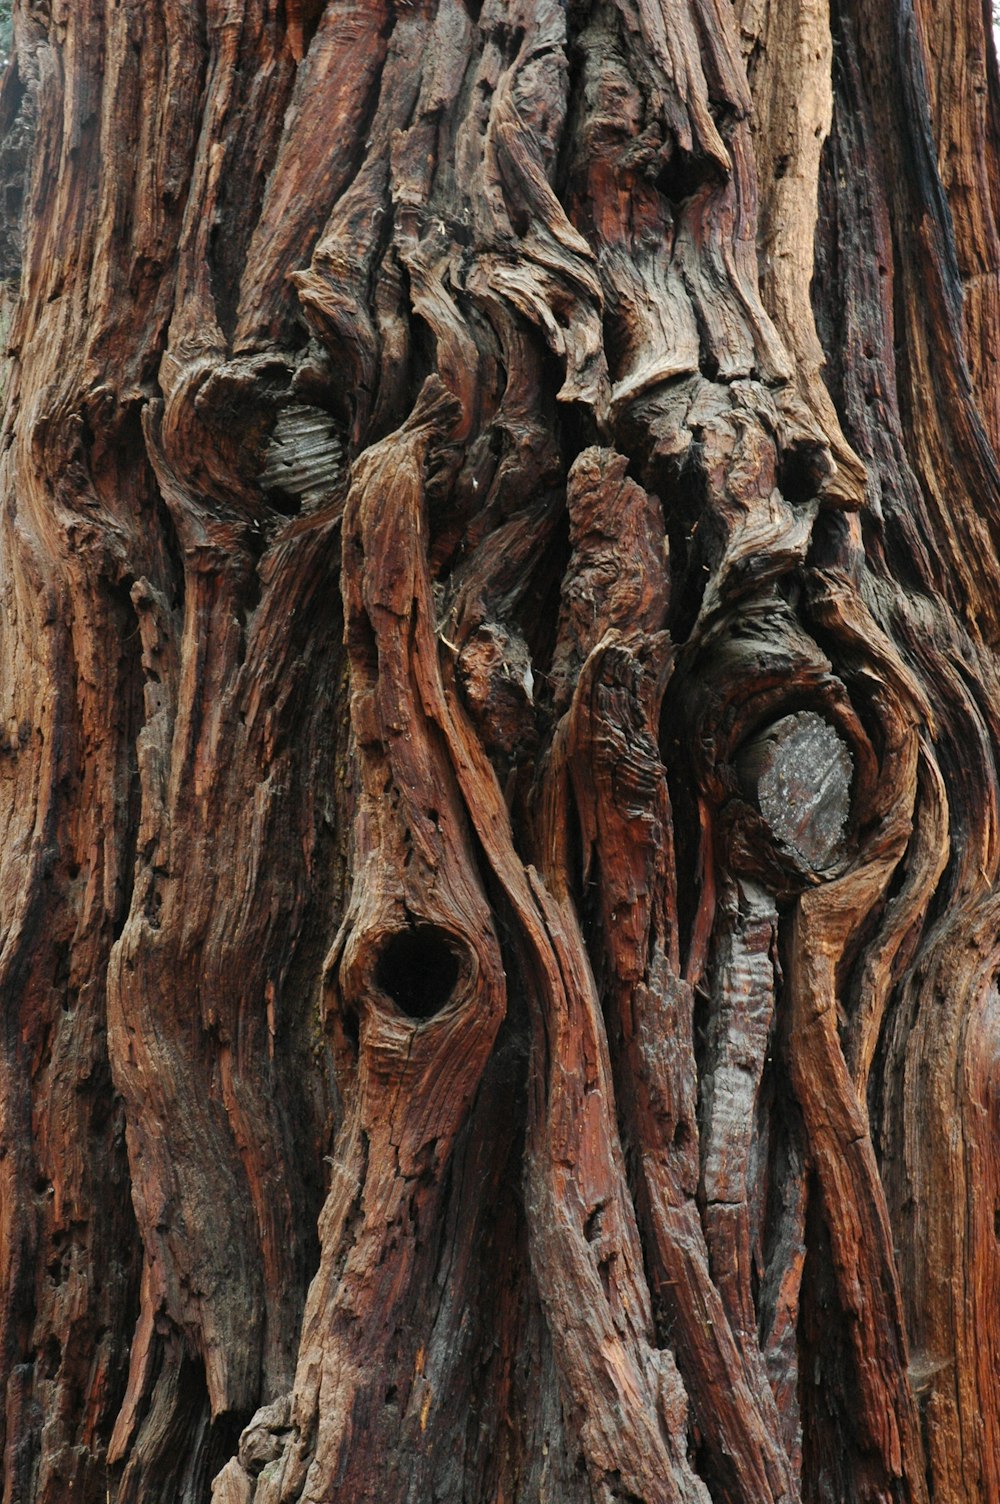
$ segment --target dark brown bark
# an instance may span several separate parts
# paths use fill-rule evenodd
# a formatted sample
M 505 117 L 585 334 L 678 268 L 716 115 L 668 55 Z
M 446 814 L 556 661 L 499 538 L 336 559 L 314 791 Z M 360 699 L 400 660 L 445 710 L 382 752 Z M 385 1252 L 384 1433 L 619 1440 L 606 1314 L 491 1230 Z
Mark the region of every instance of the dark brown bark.
M 24 1 L 0 95 L 3 317 L 10 317 L 0 523 L 0 1420 L 4 1503 L 504 1504 L 987 1504 L 1000 1501 L 1000 777 L 1000 383 L 1000 81 L 982 0 L 300 0 Z

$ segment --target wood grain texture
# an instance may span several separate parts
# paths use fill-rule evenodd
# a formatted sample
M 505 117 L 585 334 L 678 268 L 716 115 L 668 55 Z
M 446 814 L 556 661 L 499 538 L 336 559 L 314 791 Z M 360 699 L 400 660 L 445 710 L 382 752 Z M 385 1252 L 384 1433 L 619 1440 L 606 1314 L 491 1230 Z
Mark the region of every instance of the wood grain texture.
M 10 318 L 0 470 L 0 1466 L 3 1504 L 413 1504 L 1000 1504 L 1000 1005 L 1000 685 L 996 65 L 981 0 L 369 0 L 165 0 L 158 4 L 16 4 L 14 59 L 0 86 L 0 311 Z

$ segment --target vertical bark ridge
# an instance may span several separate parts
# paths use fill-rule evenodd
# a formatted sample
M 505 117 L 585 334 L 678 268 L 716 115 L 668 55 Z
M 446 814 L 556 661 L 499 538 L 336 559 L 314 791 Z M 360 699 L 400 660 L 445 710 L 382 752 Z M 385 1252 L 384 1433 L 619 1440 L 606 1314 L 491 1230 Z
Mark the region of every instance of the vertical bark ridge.
M 998 114 L 998 98 L 991 7 L 970 6 L 952 10 L 939 4 L 918 3 L 913 10 L 927 81 L 931 120 L 939 170 L 952 218 L 962 287 L 966 351 L 978 405 L 994 448 L 1000 438 L 996 360 L 992 349 L 993 333 L 1000 319 L 1000 239 L 997 228 Z
M 321 1260 L 305 1313 L 295 1389 L 283 1418 L 289 1444 L 262 1474 L 262 1488 L 280 1497 L 405 1498 L 410 1480 L 392 1474 L 373 1480 L 366 1448 L 381 1443 L 389 1456 L 398 1426 L 423 1432 L 449 1374 L 426 1377 L 426 1334 L 419 1325 L 454 1142 L 466 1119 L 504 1011 L 504 984 L 497 943 L 469 851 L 461 806 L 432 718 L 442 702 L 425 554 L 424 481 L 430 445 L 440 443 L 456 420 L 455 402 L 438 386 L 429 385 L 405 428 L 371 449 L 357 466 L 345 516 L 346 637 L 352 672 L 352 727 L 361 767 L 354 835 L 356 874 L 343 931 L 331 957 L 334 1024 L 344 1118 L 335 1149 L 331 1191 L 321 1221 Z M 260 1473 L 259 1418 L 242 1443 L 243 1467 Z
M 990 518 L 990 456 L 974 433 L 980 417 L 964 379 L 928 418 L 920 382 L 933 380 L 902 286 L 935 254 L 928 236 L 912 237 L 908 194 L 918 190 L 921 168 L 900 174 L 899 158 L 887 155 L 881 171 L 873 175 L 863 223 L 874 225 L 885 273 L 876 281 L 863 270 L 844 201 L 827 176 L 824 193 L 839 222 L 834 296 L 846 301 L 858 346 L 873 353 L 871 364 L 845 357 L 845 341 L 827 324 L 845 427 L 869 462 L 870 492 L 878 497 L 865 529 L 871 568 L 884 581 L 894 573 L 901 584 L 878 585 L 878 613 L 933 707 L 921 753 L 916 832 L 906 859 L 907 877 L 894 900 L 885 930 L 897 983 L 875 975 L 884 953 L 877 944 L 867 954 L 874 997 L 861 988 L 857 1053 L 868 1059 L 867 1091 L 895 1237 L 897 1264 L 911 1346 L 910 1380 L 921 1409 L 932 1497 L 990 1498 L 995 1490 L 994 1380 L 988 1366 L 996 1337 L 975 1293 L 994 1276 L 995 1247 L 980 1230 L 995 1199 L 995 1168 L 985 1145 L 984 1083 L 992 1056 L 991 944 L 979 942 L 995 872 L 996 735 L 992 712 L 993 656 L 976 642 L 979 630 L 989 635 L 989 605 L 966 569 L 960 593 L 935 576 L 945 555 L 928 551 L 928 448 L 957 442 L 965 465 L 983 465 L 981 482 L 949 492 L 950 529 L 965 527 L 973 493 L 977 517 Z M 885 51 L 865 15 L 839 12 L 838 105 L 830 167 L 847 174 L 866 131 L 885 129 Z M 970 15 L 954 18 L 954 32 L 946 36 L 943 15 L 924 10 L 922 30 L 908 33 L 911 39 L 936 37 L 937 64 L 909 72 L 915 86 L 929 79 L 930 105 L 914 96 L 912 135 L 929 119 L 940 139 L 948 99 L 971 130 L 980 104 L 948 82 L 955 60 L 952 37 L 981 23 Z M 946 171 L 956 217 L 937 216 L 944 266 L 951 255 L 956 270 L 951 296 L 923 305 L 937 352 L 953 338 L 969 221 L 957 186 Z M 919 1099 L 934 1130 L 916 1135 L 904 1123 Z M 987 426 L 992 422 L 983 376 L 974 382 Z M 983 302 L 975 295 L 965 301 L 965 317 L 978 320 Z M 975 569 L 988 553 L 980 541 L 972 553 Z M 876 1036 L 870 1007 L 876 1008 L 882 1034 Z M 915 462 L 911 471 L 898 462 L 907 453 Z
M 167 567 L 162 541 L 142 520 L 155 510 L 155 488 L 142 454 L 134 390 L 137 373 L 155 364 L 165 302 L 139 308 L 122 301 L 114 315 L 128 358 L 124 370 L 106 341 L 112 310 L 98 314 L 91 293 L 130 260 L 120 231 L 109 267 L 100 210 L 111 205 L 113 188 L 101 168 L 108 124 L 98 82 L 107 57 L 112 100 L 119 84 L 112 42 L 97 7 L 82 7 L 59 19 L 60 39 L 22 18 L 27 77 L 37 84 L 40 107 L 35 173 L 28 201 L 20 314 L 12 332 L 21 354 L 9 386 L 7 465 L 27 477 L 16 514 L 6 509 L 3 589 L 11 631 L 4 667 L 9 757 L 4 929 L 11 1058 L 31 1059 L 9 1091 L 8 1126 L 16 1135 L 4 1212 L 6 1311 L 19 1310 L 18 1331 L 5 1333 L 6 1497 L 94 1496 L 105 1486 L 104 1447 L 123 1388 L 126 1331 L 138 1301 L 138 1243 L 128 1195 L 121 1108 L 111 1089 L 106 1031 L 108 953 L 127 912 L 137 819 L 134 742 L 141 719 L 141 676 L 128 591 L 134 569 L 155 576 Z M 159 198 L 161 162 L 152 161 L 133 183 L 140 201 Z M 169 111 L 163 122 L 183 173 L 191 137 Z M 178 214 L 165 209 L 159 222 L 164 256 L 177 240 Z M 154 68 L 138 96 L 147 119 L 158 79 Z M 70 264 L 59 253 L 67 235 L 75 247 Z M 38 169 L 59 187 L 51 198 Z M 19 621 L 29 633 L 16 647 Z
M 289 299 L 285 278 L 304 261 L 334 203 L 356 172 L 360 156 L 361 134 L 371 108 L 371 96 L 385 58 L 388 3 L 359 4 L 352 0 L 326 4 L 282 122 L 281 138 L 242 275 L 235 339 L 236 350 L 253 349 L 263 340 L 285 344 L 293 330 L 294 302 Z M 325 142 L 322 153 L 313 149 L 317 138 Z M 332 124 L 333 136 L 328 139 L 325 127 Z
M 832 55 L 828 0 L 804 0 L 790 7 L 768 7 L 765 24 L 755 29 L 751 74 L 754 97 L 754 151 L 762 187 L 758 235 L 762 299 L 794 356 L 798 391 L 830 445 L 836 466 L 826 483 L 825 492 L 840 505 L 856 508 L 864 495 L 864 476 L 858 459 L 847 444 L 821 376 L 825 358 L 816 330 L 810 299 L 821 151 L 829 131 L 833 108 Z
M 912 10 L 906 4 L 878 14 L 844 7 L 841 34 L 846 55 L 859 46 L 867 58 L 865 115 L 870 109 L 880 157 L 885 152 L 880 178 L 887 196 L 892 231 L 899 358 L 894 362 L 907 424 L 906 450 L 920 481 L 941 572 L 934 585 L 959 615 L 970 632 L 992 642 L 993 620 L 990 575 L 995 560 L 997 463 L 973 395 L 965 357 L 961 282 L 952 220 L 938 175 L 928 107 L 926 75 L 920 63 Z M 962 477 L 963 494 L 979 497 L 977 508 L 953 504 L 936 478 L 953 465 Z
M 574 550 L 564 584 L 563 626 L 556 651 L 557 685 L 566 694 L 575 685 L 565 719 L 566 757 L 581 826 L 584 882 L 598 890 L 604 1002 L 617 1056 L 619 1112 L 634 1170 L 635 1195 L 647 1236 L 647 1261 L 665 1332 L 670 1335 L 703 1435 L 716 1486 L 728 1497 L 790 1498 L 794 1488 L 754 1333 L 742 1329 L 738 1318 L 751 1307 L 748 1259 L 738 1268 L 739 1231 L 731 1245 L 711 1203 L 703 1230 L 697 1209 L 698 1151 L 691 988 L 681 981 L 672 862 L 660 865 L 672 846 L 669 796 L 656 745 L 660 707 L 669 667 L 669 647 L 662 629 L 668 605 L 657 552 L 658 509 L 635 482 L 626 481 L 624 457 L 588 449 L 571 470 L 568 501 Z M 603 583 L 601 609 L 595 614 L 594 581 Z M 737 1309 L 725 1298 L 737 1286 Z

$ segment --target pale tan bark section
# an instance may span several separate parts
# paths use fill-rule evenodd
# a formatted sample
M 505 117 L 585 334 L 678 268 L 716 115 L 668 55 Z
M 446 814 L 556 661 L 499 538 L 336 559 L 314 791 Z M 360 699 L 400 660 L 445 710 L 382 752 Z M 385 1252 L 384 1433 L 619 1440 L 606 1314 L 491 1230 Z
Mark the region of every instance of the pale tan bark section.
M 837 468 L 825 486 L 827 496 L 846 506 L 859 507 L 864 495 L 864 468 L 844 437 L 822 375 L 825 360 L 812 313 L 810 288 L 813 272 L 820 156 L 832 122 L 832 49 L 828 0 L 794 0 L 787 4 L 770 4 L 763 0 L 744 0 L 739 18 L 744 41 L 752 46 L 749 64 L 754 103 L 753 136 L 760 188 L 758 251 L 763 302 L 794 358 L 798 391 L 832 450 Z

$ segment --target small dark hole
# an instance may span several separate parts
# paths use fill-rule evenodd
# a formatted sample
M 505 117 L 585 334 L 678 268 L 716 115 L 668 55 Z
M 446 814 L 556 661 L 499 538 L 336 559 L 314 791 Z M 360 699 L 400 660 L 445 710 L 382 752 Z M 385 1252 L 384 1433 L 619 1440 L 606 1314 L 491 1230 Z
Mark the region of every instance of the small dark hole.
M 50 1335 L 46 1340 L 43 1350 L 41 1362 L 41 1373 L 44 1378 L 50 1380 L 56 1377 L 62 1361 L 62 1346 L 58 1338 Z
M 342 1016 L 341 1022 L 344 1038 L 356 1057 L 359 1052 L 360 1024 L 358 1012 L 351 1006 L 345 1010 Z
M 266 490 L 266 497 L 269 504 L 276 512 L 286 517 L 293 517 L 299 514 L 302 508 L 302 495 L 297 492 L 283 489 L 279 486 L 273 485 Z
M 612 1267 L 615 1258 L 613 1254 L 598 1261 L 598 1271 L 606 1299 L 611 1300 L 612 1296 L 612 1283 L 611 1279 Z
M 383 949 L 376 969 L 376 983 L 409 1018 L 429 1019 L 447 1005 L 458 978 L 459 963 L 457 954 L 443 934 L 435 928 L 424 925 L 393 935 Z
M 584 1235 L 588 1243 L 594 1243 L 602 1234 L 604 1203 L 600 1202 L 593 1210 L 587 1219 L 584 1230 Z
M 786 500 L 794 505 L 804 505 L 816 497 L 829 471 L 829 463 L 823 450 L 817 445 L 805 443 L 789 447 L 782 455 L 779 463 L 778 486 Z

